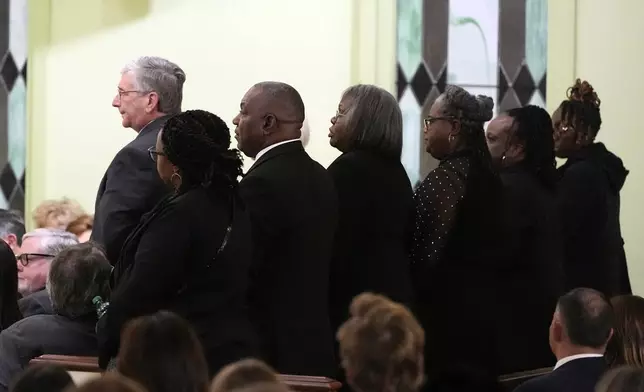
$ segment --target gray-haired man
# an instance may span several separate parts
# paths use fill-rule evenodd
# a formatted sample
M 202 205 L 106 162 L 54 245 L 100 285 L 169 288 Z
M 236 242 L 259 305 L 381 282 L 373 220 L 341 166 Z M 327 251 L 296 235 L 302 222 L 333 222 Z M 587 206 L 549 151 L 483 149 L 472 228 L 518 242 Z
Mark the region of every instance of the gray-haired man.
M 126 238 L 139 222 L 142 215 L 151 210 L 168 192 L 159 178 L 150 151 L 156 143 L 157 135 L 168 116 L 181 112 L 182 91 L 185 80 L 185 74 L 179 66 L 165 59 L 157 57 L 142 57 L 124 66 L 117 92 L 111 104 L 120 111 L 123 126 L 135 130 L 138 134 L 134 140 L 118 152 L 106 172 L 99 187 L 95 208 L 95 220 L 91 239 L 104 247 L 109 261 L 113 264 L 117 262 L 120 250 Z
M 0 209 L 0 238 L 6 242 L 17 255 L 18 255 L 23 235 L 25 234 L 25 229 L 24 220 L 18 212 L 2 209 Z
M 51 260 L 62 251 L 78 243 L 77 237 L 71 233 L 55 229 L 37 229 L 24 235 L 22 241 L 22 245 L 17 256 L 18 280 L 18 288 L 23 297 L 19 302 L 19 307 L 24 317 L 36 314 L 52 312 L 50 300 L 45 288 L 48 274 L 51 266 Z

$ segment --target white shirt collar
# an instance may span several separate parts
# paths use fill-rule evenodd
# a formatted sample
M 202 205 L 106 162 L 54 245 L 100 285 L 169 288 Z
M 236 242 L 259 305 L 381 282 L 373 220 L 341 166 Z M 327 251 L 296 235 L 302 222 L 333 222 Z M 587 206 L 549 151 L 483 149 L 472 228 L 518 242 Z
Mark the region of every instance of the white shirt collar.
M 259 152 L 257 154 L 255 158 L 253 159 L 256 161 L 263 155 L 270 150 L 281 145 L 292 142 L 299 141 L 301 140 L 298 137 L 297 139 L 293 139 L 280 142 L 274 144 L 267 147 L 266 147 Z
M 578 359 L 587 358 L 592 358 L 603 357 L 603 355 L 601 354 L 579 354 L 570 356 L 561 359 L 557 362 L 553 370 L 555 370 L 560 367 L 567 363 Z

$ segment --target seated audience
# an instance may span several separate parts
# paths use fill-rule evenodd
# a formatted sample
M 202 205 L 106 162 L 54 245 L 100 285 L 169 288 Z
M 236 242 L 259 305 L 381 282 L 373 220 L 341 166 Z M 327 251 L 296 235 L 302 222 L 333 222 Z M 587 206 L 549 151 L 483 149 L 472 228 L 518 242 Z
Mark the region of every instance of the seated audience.
M 91 236 L 93 225 L 93 217 L 89 215 L 85 214 L 73 221 L 67 226 L 66 231 L 70 232 L 77 236 L 79 240 L 79 242 L 83 243 L 89 241 Z
M 583 288 L 577 288 L 559 298 L 550 328 L 550 344 L 553 352 L 558 361 L 552 372 L 546 375 L 532 379 L 520 385 L 515 392 L 557 392 L 562 391 L 593 392 L 596 384 L 607 368 L 603 356 L 608 341 L 613 333 L 614 317 L 611 305 L 602 293 L 593 289 Z
M 51 263 L 47 286 L 52 302 L 53 314 L 39 314 L 22 319 L 0 333 L 0 392 L 6 392 L 10 382 L 33 358 L 46 354 L 85 356 L 94 356 L 98 354 L 95 330 L 96 320 L 96 311 L 92 299 L 97 296 L 106 297 L 109 292 L 108 281 L 111 267 L 102 251 L 90 243 L 73 246 L 59 253 Z
M 604 375 L 596 387 L 595 392 L 644 392 L 644 371 L 641 367 L 623 366 L 611 370 Z
M 372 392 L 377 391 L 400 392 L 415 392 L 419 390 L 424 380 L 424 352 L 425 338 L 424 331 L 410 311 L 404 306 L 394 302 L 383 296 L 370 293 L 363 293 L 354 298 L 350 307 L 350 317 L 338 330 L 337 337 L 340 347 L 340 356 L 348 384 L 354 392 Z
M 625 295 L 612 298 L 611 302 L 615 316 L 614 334 L 608 344 L 605 355 L 606 361 L 609 367 L 615 367 L 623 365 L 627 365 L 644 368 L 644 298 L 634 295 Z
M 271 367 L 261 360 L 253 359 L 246 359 L 230 364 L 225 367 L 217 374 L 213 380 L 210 388 L 210 392 L 230 392 L 233 390 L 246 387 L 256 383 L 269 382 L 279 383 L 280 382 L 276 373 Z
M 15 256 L 12 250 L 8 244 L 0 239 L 0 331 L 7 328 L 23 317 L 18 307 L 18 290 L 17 265 Z
M 150 315 L 137 318 L 127 324 L 122 337 L 122 345 L 117 362 L 117 369 L 119 373 L 136 381 L 152 392 L 204 392 L 208 390 L 209 380 L 208 369 L 203 349 L 194 331 L 185 320 L 171 312 L 163 311 Z
M 11 392 L 63 392 L 67 388 L 75 386 L 73 381 L 67 370 L 60 366 L 48 364 L 36 364 L 29 367 L 14 380 L 10 389 Z
M 106 373 L 106 374 L 98 378 L 90 380 L 77 388 L 69 389 L 65 392 L 149 392 L 139 384 L 117 373 Z
M 52 229 L 65 230 L 69 224 L 81 216 L 86 214 L 81 205 L 74 200 L 68 198 L 64 198 L 59 200 L 47 200 L 40 203 L 33 213 L 33 217 L 36 228 L 48 228 Z
M 21 213 L 14 211 L 0 209 L 0 239 L 4 240 L 11 248 L 15 254 L 19 253 L 20 246 L 22 242 L 22 238 L 25 233 L 25 227 L 24 220 Z
M 17 265 L 18 269 L 18 290 L 24 296 L 19 302 L 19 307 L 24 317 L 36 314 L 52 314 L 51 302 L 45 286 L 52 259 L 62 251 L 78 243 L 78 239 L 73 234 L 57 229 L 37 229 L 26 234 L 23 238 Z

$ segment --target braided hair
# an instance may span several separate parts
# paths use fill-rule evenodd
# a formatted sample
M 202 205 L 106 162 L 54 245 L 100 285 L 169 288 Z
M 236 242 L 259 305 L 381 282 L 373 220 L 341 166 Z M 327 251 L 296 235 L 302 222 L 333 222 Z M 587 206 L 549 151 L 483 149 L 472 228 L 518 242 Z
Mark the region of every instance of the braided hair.
M 223 189 L 234 189 L 238 184 L 238 177 L 242 175 L 242 168 L 243 162 L 239 151 L 235 149 L 229 149 L 231 142 L 229 128 L 221 118 L 209 112 L 201 110 L 191 110 L 176 115 L 168 119 L 161 134 L 161 139 L 167 159 L 178 168 L 182 178 L 180 192 L 196 187 Z
M 484 123 L 492 119 L 493 113 L 494 102 L 492 98 L 482 95 L 474 96 L 461 87 L 451 85 L 446 87 L 443 97 L 443 111 L 445 115 L 454 117 L 461 123 L 461 134 L 466 148 L 472 150 L 479 163 L 493 171 L 492 160 L 485 138 Z
M 593 139 L 599 131 L 602 122 L 600 112 L 600 107 L 601 101 L 591 84 L 578 78 L 574 85 L 567 90 L 567 99 L 561 103 L 560 108 L 562 116 L 562 120 L 574 126 L 576 130 L 587 134 Z
M 523 162 L 527 169 L 545 186 L 549 189 L 554 189 L 557 180 L 552 121 L 547 111 L 540 107 L 533 105 L 529 105 L 524 107 L 516 108 L 509 110 L 506 114 L 513 119 L 513 137 L 517 139 L 524 147 L 525 156 Z

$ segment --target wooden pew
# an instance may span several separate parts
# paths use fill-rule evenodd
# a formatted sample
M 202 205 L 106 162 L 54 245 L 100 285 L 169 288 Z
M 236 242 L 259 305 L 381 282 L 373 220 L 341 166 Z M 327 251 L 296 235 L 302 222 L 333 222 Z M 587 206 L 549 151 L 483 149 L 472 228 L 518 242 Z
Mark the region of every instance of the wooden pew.
M 54 355 L 43 355 L 30 361 L 30 364 L 35 364 L 42 363 L 59 365 L 67 370 L 72 376 L 81 381 L 94 377 L 99 377 L 102 371 L 98 365 L 98 361 L 96 357 L 85 357 Z M 339 390 L 342 384 L 335 380 L 325 377 L 290 375 L 279 375 L 280 380 L 294 391 L 301 392 L 334 392 Z
M 510 392 L 512 391 L 521 384 L 533 378 L 541 376 L 550 373 L 553 369 L 550 367 L 544 368 L 536 369 L 514 373 L 500 376 L 499 380 L 503 387 L 505 391 Z

